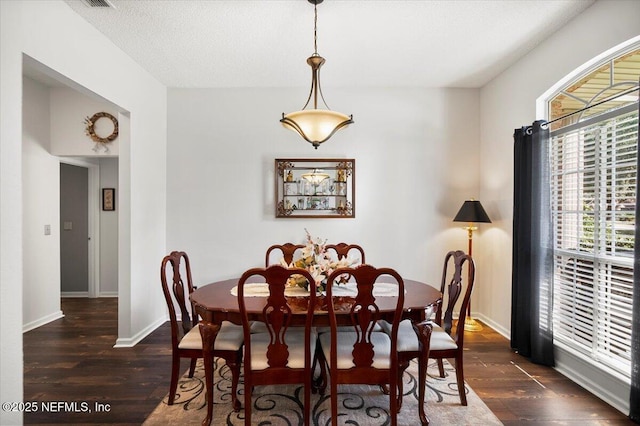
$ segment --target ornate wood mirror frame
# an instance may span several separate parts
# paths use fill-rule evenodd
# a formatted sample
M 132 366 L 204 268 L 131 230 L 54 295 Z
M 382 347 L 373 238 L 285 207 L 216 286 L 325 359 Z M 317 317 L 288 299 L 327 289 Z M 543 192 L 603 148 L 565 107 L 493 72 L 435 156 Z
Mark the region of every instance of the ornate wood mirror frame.
M 355 218 L 355 159 L 275 159 L 275 183 L 276 217 L 281 218 Z

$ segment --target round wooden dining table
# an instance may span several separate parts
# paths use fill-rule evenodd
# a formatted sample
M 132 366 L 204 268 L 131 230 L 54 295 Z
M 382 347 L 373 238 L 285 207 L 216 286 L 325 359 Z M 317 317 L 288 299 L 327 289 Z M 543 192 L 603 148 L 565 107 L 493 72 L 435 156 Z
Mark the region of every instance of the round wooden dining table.
M 211 422 L 213 413 L 213 356 L 212 351 L 219 325 L 224 321 L 228 321 L 238 324 L 242 323 L 237 296 L 231 293 L 238 283 L 239 278 L 235 278 L 204 285 L 193 291 L 190 297 L 196 311 L 202 319 L 200 329 L 203 341 L 203 355 L 205 371 L 207 410 L 207 414 L 201 425 L 209 426 Z M 425 319 L 425 310 L 441 301 L 442 295 L 439 290 L 427 284 L 412 280 L 404 279 L 404 286 L 405 290 L 403 318 L 418 322 Z M 302 320 L 309 310 L 308 299 L 304 297 L 291 297 L 289 301 L 293 312 L 293 324 L 296 316 Z M 318 296 L 315 309 L 314 322 L 317 326 L 327 326 L 329 323 L 324 296 Z M 266 297 L 245 297 L 245 304 L 249 315 L 253 314 L 258 320 L 266 301 Z M 376 297 L 376 301 L 382 315 L 394 313 L 396 297 Z M 349 297 L 342 296 L 339 303 L 344 306 L 344 320 L 348 320 Z

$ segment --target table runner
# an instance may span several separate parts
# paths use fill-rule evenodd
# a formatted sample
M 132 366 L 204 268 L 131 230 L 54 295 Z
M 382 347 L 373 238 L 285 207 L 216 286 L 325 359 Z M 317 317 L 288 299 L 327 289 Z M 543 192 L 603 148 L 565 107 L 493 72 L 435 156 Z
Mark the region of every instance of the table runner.
M 267 297 L 269 293 L 267 283 L 245 283 L 245 287 L 244 291 L 245 297 Z M 373 295 L 377 297 L 397 297 L 397 284 L 380 282 L 374 284 Z M 355 297 L 357 294 L 357 284 L 352 282 L 341 285 L 333 285 L 333 296 L 350 296 Z M 285 290 L 285 295 L 291 297 L 303 297 L 308 296 L 309 291 L 299 287 L 287 287 Z M 231 289 L 232 296 L 237 296 L 237 285 Z

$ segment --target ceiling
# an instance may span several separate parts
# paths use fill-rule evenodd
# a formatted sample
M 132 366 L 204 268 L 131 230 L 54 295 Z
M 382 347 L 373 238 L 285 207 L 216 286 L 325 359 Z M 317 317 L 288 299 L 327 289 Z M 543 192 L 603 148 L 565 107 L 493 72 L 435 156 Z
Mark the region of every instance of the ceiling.
M 327 60 L 322 70 L 322 87 L 451 87 L 476 88 L 484 85 L 592 4 L 594 0 L 327 0 L 318 6 L 318 52 Z M 167 87 L 185 88 L 242 87 L 304 87 L 309 85 L 311 72 L 305 61 L 313 52 L 313 7 L 307 0 L 108 0 L 115 8 L 89 7 L 83 0 L 65 0 L 68 5 Z

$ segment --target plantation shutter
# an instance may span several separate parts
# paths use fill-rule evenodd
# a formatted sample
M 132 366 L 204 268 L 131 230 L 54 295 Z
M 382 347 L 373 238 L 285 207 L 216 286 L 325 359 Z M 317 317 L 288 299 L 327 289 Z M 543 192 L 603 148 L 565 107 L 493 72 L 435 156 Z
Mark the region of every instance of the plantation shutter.
M 554 302 L 553 315 L 554 339 L 627 377 L 630 375 L 635 203 L 637 174 L 638 130 L 638 111 L 636 103 L 551 132 L 551 199 L 553 220 L 555 227 L 554 256 Z

